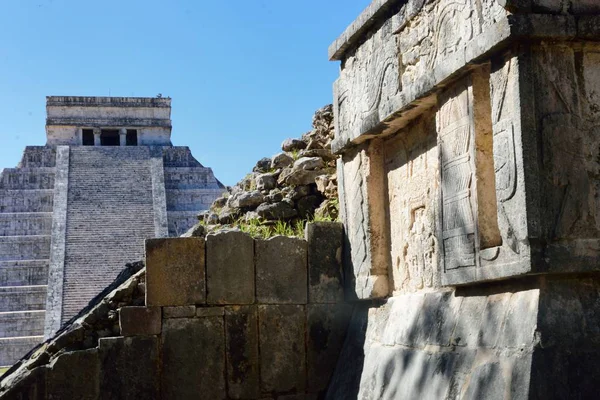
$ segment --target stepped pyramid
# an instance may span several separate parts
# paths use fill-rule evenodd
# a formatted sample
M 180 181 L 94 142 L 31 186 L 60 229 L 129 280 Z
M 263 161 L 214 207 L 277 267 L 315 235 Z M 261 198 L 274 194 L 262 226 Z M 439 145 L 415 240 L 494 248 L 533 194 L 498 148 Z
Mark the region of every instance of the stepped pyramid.
M 204 210 L 224 191 L 224 187 L 214 176 L 211 170 L 198 162 L 187 147 L 174 147 L 171 143 L 171 100 L 167 98 L 69 97 L 49 96 L 47 100 L 46 146 L 26 147 L 21 161 L 17 167 L 4 169 L 0 175 L 0 366 L 9 366 L 46 336 L 53 334 L 117 276 L 126 263 L 143 259 L 144 238 L 178 236 L 195 224 L 198 211 Z

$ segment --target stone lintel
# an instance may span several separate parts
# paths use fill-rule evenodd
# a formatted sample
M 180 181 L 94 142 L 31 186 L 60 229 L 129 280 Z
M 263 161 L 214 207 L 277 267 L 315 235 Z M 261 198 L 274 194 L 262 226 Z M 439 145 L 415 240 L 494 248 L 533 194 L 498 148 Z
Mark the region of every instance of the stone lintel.
M 600 15 L 581 16 L 544 14 L 513 14 L 502 18 L 476 36 L 463 47 L 445 59 L 438 61 L 429 74 L 416 77 L 410 86 L 405 88 L 392 100 L 387 115 L 378 114 L 357 126 L 355 130 L 342 135 L 336 129 L 336 137 L 332 143 L 332 151 L 338 154 L 344 153 L 348 149 L 375 137 L 390 135 L 403 128 L 427 109 L 435 105 L 437 101 L 437 96 L 448 84 L 469 72 L 483 62 L 487 62 L 491 55 L 499 52 L 511 45 L 528 41 L 554 40 L 567 41 L 600 40 Z M 334 97 L 338 97 L 337 89 L 339 78 L 334 87 Z M 392 24 L 396 28 L 400 26 L 397 22 Z

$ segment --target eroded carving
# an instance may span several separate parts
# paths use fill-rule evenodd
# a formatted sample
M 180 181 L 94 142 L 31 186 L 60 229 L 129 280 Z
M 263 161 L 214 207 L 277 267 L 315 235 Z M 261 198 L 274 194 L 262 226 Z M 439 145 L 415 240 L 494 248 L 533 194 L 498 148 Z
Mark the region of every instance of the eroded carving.
M 358 134 L 368 130 L 394 110 L 393 99 L 400 93 L 397 37 L 392 32 L 392 23 L 388 21 L 351 55 L 346 58 L 340 77 L 336 83 L 337 123 L 337 137 L 352 137 L 353 133 L 349 130 L 359 130 Z
M 473 161 L 473 133 L 469 108 L 468 86 L 461 85 L 458 89 L 450 93 L 447 100 L 440 108 L 437 115 L 438 141 L 441 162 L 442 210 L 442 235 L 445 258 L 445 269 L 449 270 L 461 267 L 470 267 L 476 265 L 476 224 L 472 200 L 472 191 L 474 170 Z

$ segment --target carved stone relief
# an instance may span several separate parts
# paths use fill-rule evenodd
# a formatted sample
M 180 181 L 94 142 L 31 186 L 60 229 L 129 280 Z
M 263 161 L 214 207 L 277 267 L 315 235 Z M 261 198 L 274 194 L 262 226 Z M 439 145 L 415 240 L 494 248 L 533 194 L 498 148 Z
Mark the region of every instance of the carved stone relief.
M 445 260 L 445 270 L 476 266 L 477 230 L 473 197 L 474 171 L 474 143 L 472 122 L 470 110 L 469 91 L 468 85 L 462 84 L 446 94 L 447 98 L 442 104 L 437 114 L 437 127 L 440 158 L 442 201 L 442 236 Z
M 431 2 L 423 7 L 420 13 L 407 23 L 399 35 L 399 41 L 401 57 L 402 85 L 408 87 L 414 82 L 424 77 L 432 76 L 432 70 L 456 56 L 460 57 L 459 53 L 468 42 L 506 14 L 505 10 L 494 0 L 441 0 L 436 2 Z
M 536 65 L 536 88 L 546 101 L 538 105 L 538 115 L 540 119 L 543 155 L 542 161 L 545 178 L 543 199 L 547 212 L 547 234 L 550 240 L 600 238 L 600 133 L 600 120 L 598 110 L 598 91 L 600 87 L 596 79 L 599 74 L 600 51 L 596 49 L 582 49 L 578 51 L 570 47 L 556 47 L 550 48 L 541 46 L 533 52 Z
M 397 36 L 392 33 L 392 21 L 388 21 L 376 32 L 371 35 L 362 45 L 346 58 L 340 76 L 335 85 L 336 118 L 337 122 L 336 137 L 341 138 L 347 137 L 352 138 L 376 125 L 383 118 L 395 110 L 394 99 L 400 92 Z
M 389 205 L 392 270 L 394 281 L 394 293 L 411 292 L 427 287 L 437 286 L 439 281 L 438 260 L 438 243 L 435 233 L 438 180 L 438 164 L 434 118 L 425 116 L 416 123 L 406 128 L 385 143 L 385 167 L 387 176 Z

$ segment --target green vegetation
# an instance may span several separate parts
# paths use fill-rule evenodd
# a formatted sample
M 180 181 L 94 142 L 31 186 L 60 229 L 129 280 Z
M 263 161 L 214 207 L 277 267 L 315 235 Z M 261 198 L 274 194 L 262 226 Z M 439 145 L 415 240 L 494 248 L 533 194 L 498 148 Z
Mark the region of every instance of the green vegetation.
M 10 367 L 0 367 L 0 376 L 2 376 L 9 368 Z

